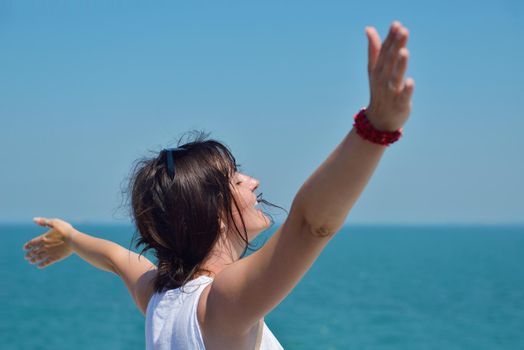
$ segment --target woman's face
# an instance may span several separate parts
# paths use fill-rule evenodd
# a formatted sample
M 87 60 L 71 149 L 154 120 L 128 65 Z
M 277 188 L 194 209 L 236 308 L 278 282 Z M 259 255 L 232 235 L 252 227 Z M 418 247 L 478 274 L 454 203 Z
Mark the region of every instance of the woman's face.
M 232 180 L 232 184 L 234 188 L 235 197 L 245 223 L 248 234 L 249 241 L 255 238 L 258 234 L 266 229 L 270 226 L 270 220 L 261 210 L 257 208 L 257 199 L 254 193 L 255 189 L 259 186 L 259 181 L 251 177 L 240 172 L 236 172 Z M 239 228 L 242 228 L 242 224 L 236 208 L 233 203 L 233 213 L 236 223 Z

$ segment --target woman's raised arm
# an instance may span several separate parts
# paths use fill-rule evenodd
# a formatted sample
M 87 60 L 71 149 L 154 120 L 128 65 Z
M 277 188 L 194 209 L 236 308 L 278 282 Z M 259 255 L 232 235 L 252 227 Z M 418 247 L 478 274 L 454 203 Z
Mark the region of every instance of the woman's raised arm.
M 72 225 L 65 221 L 58 219 L 34 218 L 35 223 L 49 228 L 47 232 L 25 243 L 23 248 L 27 250 L 25 258 L 32 263 L 36 263 L 40 269 L 62 260 L 75 253 L 90 264 L 102 270 L 114 273 L 121 277 L 140 311 L 144 314 L 147 307 L 148 298 L 152 292 L 152 280 L 156 273 L 156 266 L 145 257 L 137 254 L 111 241 L 94 237 L 76 230 Z
M 352 129 L 342 142 L 334 151 L 308 179 L 297 194 L 298 199 L 305 211 L 305 216 L 311 226 L 321 234 L 332 234 L 340 229 L 348 214 L 367 184 L 387 147 L 364 140 Z M 376 129 L 383 131 L 394 131 L 402 127 L 408 118 L 411 110 L 411 98 L 414 88 L 414 80 L 410 78 L 404 79 L 409 54 L 406 45 L 409 31 L 396 20 L 392 25 L 387 38 L 382 46 L 377 31 L 372 27 L 367 27 L 366 32 L 369 41 L 368 52 L 368 73 L 370 85 L 370 102 L 366 110 L 366 116 Z
M 256 327 L 259 321 L 283 300 L 291 291 L 311 266 L 329 241 L 340 228 L 374 172 L 384 152 L 387 147 L 364 140 L 353 128 L 337 147 L 300 188 L 292 203 L 289 215 L 284 223 L 260 250 L 222 270 L 215 278 L 208 292 L 204 291 L 202 295 L 206 302 L 204 325 L 212 337 L 236 339 L 241 334 L 246 334 Z M 404 80 L 408 54 L 406 46 L 408 31 L 396 20 L 391 26 L 388 36 L 382 46 L 376 29 L 370 27 L 366 28 L 369 44 L 369 62 L 368 66 L 371 94 L 371 100 L 367 111 L 369 120 L 377 129 L 392 131 L 402 126 L 407 119 L 411 108 L 411 97 L 415 81 L 411 79 Z

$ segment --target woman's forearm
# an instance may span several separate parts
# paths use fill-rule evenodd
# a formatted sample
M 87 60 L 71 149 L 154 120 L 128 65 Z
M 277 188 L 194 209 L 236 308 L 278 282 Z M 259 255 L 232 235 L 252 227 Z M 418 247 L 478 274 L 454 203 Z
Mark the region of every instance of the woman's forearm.
M 304 219 L 317 234 L 322 235 L 333 234 L 341 228 L 349 212 L 363 191 L 375 170 L 384 152 L 387 147 L 365 140 L 359 136 L 353 128 L 336 148 L 305 182 L 298 192 L 295 199 L 298 205 L 303 211 Z
M 307 180 L 298 192 L 293 204 L 301 210 L 302 219 L 315 234 L 329 236 L 341 228 L 349 212 L 363 191 L 375 170 L 387 146 L 373 143 L 360 137 L 354 127 L 340 144 Z M 409 52 L 406 47 L 409 31 L 398 21 L 393 21 L 386 39 L 382 43 L 378 33 L 374 27 L 366 27 L 365 31 L 368 39 L 368 74 L 370 85 L 370 101 L 366 111 L 367 120 L 377 129 L 383 131 L 393 131 L 402 127 L 406 122 L 411 111 L 411 99 L 414 89 L 414 79 L 404 77 L 407 67 Z
M 71 234 L 67 237 L 66 241 L 71 248 L 83 259 L 97 268 L 107 271 L 116 273 L 112 262 L 110 258 L 111 254 L 120 249 L 126 249 L 111 241 L 94 237 L 74 229 L 73 229 Z

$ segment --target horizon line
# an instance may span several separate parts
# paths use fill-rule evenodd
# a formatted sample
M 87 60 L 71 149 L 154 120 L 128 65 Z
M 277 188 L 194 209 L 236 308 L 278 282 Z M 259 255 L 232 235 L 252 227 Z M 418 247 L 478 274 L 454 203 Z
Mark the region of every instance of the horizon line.
M 450 222 L 441 221 L 437 222 L 433 221 L 398 222 L 381 222 L 360 221 L 356 222 L 345 223 L 342 227 L 353 226 L 351 225 L 362 226 L 524 226 L 524 222 L 512 221 L 491 222 L 471 221 L 448 221 Z M 68 221 L 73 225 L 81 225 L 94 226 L 98 225 L 103 226 L 134 226 L 132 222 L 128 221 L 117 221 L 97 220 L 89 221 L 83 220 L 81 221 Z M 13 220 L 0 220 L 0 225 L 24 225 L 28 226 L 35 225 L 31 220 L 27 221 Z M 276 221 L 272 227 L 282 225 L 285 221 Z

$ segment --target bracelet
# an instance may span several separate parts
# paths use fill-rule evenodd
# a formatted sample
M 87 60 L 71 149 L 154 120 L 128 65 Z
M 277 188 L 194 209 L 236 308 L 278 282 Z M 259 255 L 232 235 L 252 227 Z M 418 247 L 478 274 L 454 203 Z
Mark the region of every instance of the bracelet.
M 381 131 L 376 129 L 371 123 L 365 113 L 367 109 L 363 108 L 354 116 L 354 122 L 353 126 L 361 137 L 371 142 L 389 147 L 389 145 L 399 140 L 402 135 L 403 127 L 395 131 Z

